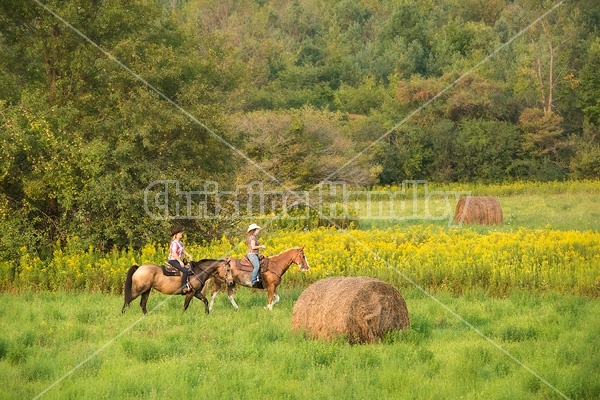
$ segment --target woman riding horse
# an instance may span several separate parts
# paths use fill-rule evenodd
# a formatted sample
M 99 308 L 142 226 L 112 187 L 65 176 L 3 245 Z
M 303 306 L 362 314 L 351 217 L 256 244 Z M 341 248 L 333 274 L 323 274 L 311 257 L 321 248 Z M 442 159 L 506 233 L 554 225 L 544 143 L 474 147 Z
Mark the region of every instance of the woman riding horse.
M 268 293 L 268 300 L 267 309 L 272 310 L 274 304 L 279 301 L 279 296 L 277 293 L 277 288 L 281 281 L 283 275 L 289 268 L 294 263 L 300 266 L 300 270 L 304 272 L 309 270 L 309 266 L 302 246 L 286 250 L 279 254 L 266 258 L 266 266 L 262 273 L 263 279 L 254 288 L 266 289 Z M 252 269 L 244 269 L 241 260 L 230 258 L 230 269 L 233 280 L 233 284 L 228 282 L 228 296 L 235 309 L 239 308 L 234 299 L 233 295 L 236 283 L 248 287 L 253 287 L 252 283 Z M 214 287 L 209 307 L 209 311 L 213 309 L 214 300 L 227 278 L 218 271 L 214 277 Z
M 182 255 L 185 255 L 192 262 L 192 256 L 186 251 L 182 242 L 183 230 L 181 227 L 173 227 L 171 230 L 171 242 L 169 246 L 169 250 L 168 263 L 182 273 L 181 284 L 182 291 L 184 294 L 190 291 L 191 289 L 188 282 L 188 275 L 192 273 L 190 269 L 186 267 L 184 262 L 182 260 Z
M 267 247 L 264 245 L 260 245 L 258 241 L 258 237 L 261 227 L 254 223 L 248 227 L 247 234 L 246 243 L 248 247 L 248 252 L 247 257 L 254 267 L 252 275 L 251 285 L 254 286 L 259 280 L 259 270 L 260 266 L 259 259 L 259 250 Z

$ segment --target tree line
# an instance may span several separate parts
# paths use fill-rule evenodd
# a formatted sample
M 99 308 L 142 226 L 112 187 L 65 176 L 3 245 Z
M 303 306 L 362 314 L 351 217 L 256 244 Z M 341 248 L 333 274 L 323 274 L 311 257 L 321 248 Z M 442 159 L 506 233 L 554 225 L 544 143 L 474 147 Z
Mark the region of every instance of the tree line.
M 0 260 L 17 257 L 22 247 L 41 252 L 75 235 L 101 250 L 165 240 L 171 221 L 151 219 L 144 210 L 144 192 L 150 182 L 175 179 L 184 191 L 198 189 L 207 181 L 218 182 L 223 190 L 258 180 L 278 190 L 308 188 L 324 179 L 364 185 L 397 183 L 409 178 L 444 182 L 575 179 L 600 177 L 600 5 L 594 0 L 567 1 L 553 9 L 557 2 L 542 0 L 420 0 L 301 0 L 210 0 L 46 1 L 46 8 L 33 1 L 7 0 L 0 3 L 0 183 Z M 235 229 L 234 220 L 183 220 L 194 240 L 217 238 Z M 548 11 L 547 15 L 529 29 L 525 28 Z

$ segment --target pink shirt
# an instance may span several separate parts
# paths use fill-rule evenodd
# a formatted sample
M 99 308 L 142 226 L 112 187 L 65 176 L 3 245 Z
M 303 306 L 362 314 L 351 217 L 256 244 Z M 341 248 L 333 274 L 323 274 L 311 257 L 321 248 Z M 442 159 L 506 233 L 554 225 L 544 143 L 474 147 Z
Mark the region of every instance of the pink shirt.
M 173 240 L 170 244 L 170 251 L 169 255 L 168 260 L 176 260 L 178 255 L 180 259 L 182 254 L 183 254 L 184 248 L 183 244 L 179 241 L 177 240 Z

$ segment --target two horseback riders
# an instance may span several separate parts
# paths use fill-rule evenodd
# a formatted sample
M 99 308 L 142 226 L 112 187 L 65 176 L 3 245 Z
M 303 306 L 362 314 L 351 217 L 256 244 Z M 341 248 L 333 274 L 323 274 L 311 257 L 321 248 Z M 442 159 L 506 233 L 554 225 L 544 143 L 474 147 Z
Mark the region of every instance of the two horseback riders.
M 186 251 L 182 241 L 183 233 L 183 229 L 179 226 L 171 228 L 171 241 L 169 247 L 168 263 L 174 268 L 180 271 L 182 279 L 181 283 L 182 293 L 185 294 L 191 290 L 190 284 L 187 278 L 192 272 L 182 259 L 184 255 L 190 262 L 194 258 Z M 251 263 L 254 268 L 252 275 L 251 286 L 255 286 L 260 280 L 259 272 L 260 266 L 259 250 L 267 247 L 258 243 L 258 238 L 261 227 L 254 223 L 248 226 L 247 232 L 246 243 L 248 247 L 247 258 Z
M 192 290 L 188 280 L 188 276 L 193 273 L 182 259 L 184 255 L 190 262 L 194 258 L 186 251 L 182 241 L 183 229 L 178 226 L 171 228 L 171 240 L 169 248 L 168 264 L 181 272 L 181 292 L 185 294 Z M 248 251 L 246 256 L 254 268 L 252 273 L 251 286 L 255 286 L 260 280 L 259 272 L 260 264 L 259 250 L 267 247 L 258 243 L 258 238 L 261 227 L 254 223 L 248 226 L 247 232 L 246 243 L 248 247 Z
M 236 283 L 244 286 L 268 290 L 268 303 L 267 308 L 271 309 L 279 299 L 276 289 L 281 281 L 281 277 L 293 263 L 300 266 L 301 271 L 307 271 L 309 267 L 302 247 L 289 249 L 277 255 L 260 260 L 259 251 L 267 246 L 259 244 L 258 237 L 261 227 L 252 223 L 247 230 L 246 242 L 248 247 L 248 252 L 245 259 L 226 258 L 217 260 L 211 259 L 206 259 L 196 262 L 192 261 L 192 256 L 186 251 L 182 242 L 183 230 L 177 226 L 172 229 L 168 264 L 175 269 L 170 273 L 164 266 L 160 267 L 153 264 L 148 264 L 140 266 L 134 265 L 129 269 L 125 283 L 123 313 L 131 301 L 141 295 L 140 305 L 144 314 L 147 314 L 146 305 L 152 287 L 165 294 L 180 294 L 185 296 L 184 311 L 187 307 L 192 298 L 196 297 L 204 302 L 206 314 L 212 309 L 214 299 L 225 282 L 227 286 L 229 299 L 234 307 L 238 308 L 233 297 L 233 292 Z M 210 308 L 206 298 L 202 293 L 205 283 L 209 278 L 214 278 L 215 286 L 211 297 Z M 185 265 L 181 256 L 185 256 L 190 260 L 189 264 Z

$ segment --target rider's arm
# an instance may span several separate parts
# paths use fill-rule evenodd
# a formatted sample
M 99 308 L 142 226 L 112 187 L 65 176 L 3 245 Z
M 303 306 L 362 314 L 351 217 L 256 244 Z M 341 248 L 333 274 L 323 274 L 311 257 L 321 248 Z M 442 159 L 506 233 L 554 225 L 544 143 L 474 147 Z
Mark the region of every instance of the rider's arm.
M 173 242 L 171 245 L 170 252 L 172 257 L 179 262 L 181 266 L 184 266 L 185 264 L 181 258 L 177 251 L 177 244 Z M 186 252 L 184 248 L 183 253 L 184 255 L 189 256 L 187 252 Z
M 266 246 L 264 245 L 256 245 L 256 241 L 253 239 L 251 239 L 250 244 L 251 249 L 254 250 L 262 248 L 266 248 Z
M 185 265 L 179 254 L 176 252 L 174 252 L 174 258 L 179 262 L 181 266 L 184 266 Z

